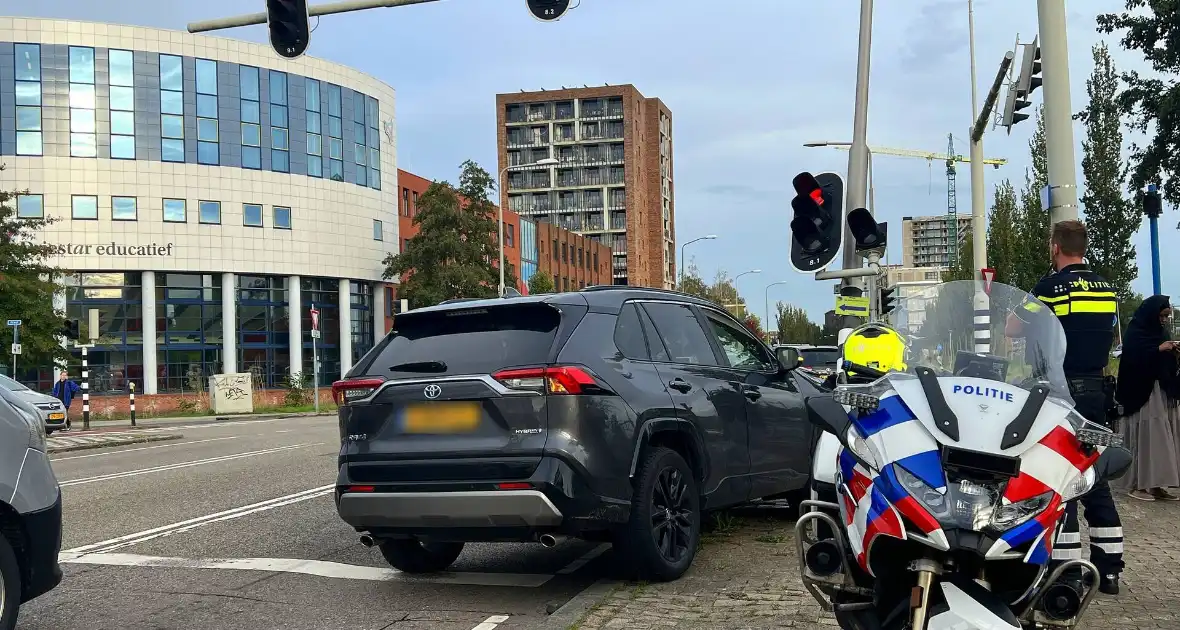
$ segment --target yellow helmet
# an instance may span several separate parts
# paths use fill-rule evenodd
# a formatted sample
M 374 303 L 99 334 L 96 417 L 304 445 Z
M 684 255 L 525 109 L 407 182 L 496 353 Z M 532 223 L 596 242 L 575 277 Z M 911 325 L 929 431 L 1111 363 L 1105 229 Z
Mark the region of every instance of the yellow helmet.
M 886 325 L 878 323 L 868 323 L 852 331 L 845 340 L 842 352 L 842 359 L 853 364 L 867 367 L 883 372 L 904 371 L 908 368 L 905 362 L 906 354 L 906 345 L 902 337 L 895 331 Z M 854 370 L 848 374 L 854 375 Z

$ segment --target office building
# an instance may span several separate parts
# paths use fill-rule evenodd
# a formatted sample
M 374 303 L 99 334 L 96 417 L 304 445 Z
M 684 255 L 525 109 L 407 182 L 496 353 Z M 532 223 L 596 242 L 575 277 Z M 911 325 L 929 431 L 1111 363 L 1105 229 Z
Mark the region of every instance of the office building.
M 929 267 L 934 266 L 949 267 L 954 265 L 950 255 L 950 225 L 947 214 L 937 216 L 903 217 L 902 223 L 901 240 L 903 251 L 903 267 Z M 972 221 L 971 215 L 957 215 L 958 228 L 957 233 L 959 250 L 963 247 L 970 233 Z
M 289 374 L 312 374 L 312 304 L 319 312 L 320 384 L 332 383 L 371 347 L 384 310 L 383 259 L 399 247 L 393 88 L 359 71 L 308 56 L 288 62 L 261 44 L 150 28 L 42 19 L 0 18 L 0 162 L 0 189 L 29 191 L 15 199 L 18 216 L 58 218 L 42 235 L 60 254 L 50 261 L 68 272 L 56 306 L 69 317 L 85 321 L 91 308 L 100 311 L 100 329 L 89 355 L 92 392 L 125 391 L 132 382 L 140 393 L 193 391 L 217 373 L 251 372 L 262 387 L 279 386 Z M 54 376 L 51 366 L 31 366 L 17 376 L 44 389 Z M 80 352 L 75 349 L 71 368 L 76 376 Z
M 657 98 L 646 98 L 632 85 L 620 85 L 498 94 L 496 99 L 499 172 L 505 173 L 507 185 L 502 187 L 502 201 L 513 211 L 540 224 L 545 223 L 576 232 L 611 249 L 611 279 L 614 284 L 672 288 L 676 279 L 672 121 L 670 110 Z M 554 158 L 559 163 L 536 166 L 537 161 Z

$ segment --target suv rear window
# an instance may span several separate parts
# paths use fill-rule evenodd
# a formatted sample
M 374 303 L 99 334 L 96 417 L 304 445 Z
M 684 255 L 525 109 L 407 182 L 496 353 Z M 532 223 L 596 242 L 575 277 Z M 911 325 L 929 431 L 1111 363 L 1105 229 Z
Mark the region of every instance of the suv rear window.
M 558 311 L 545 304 L 516 304 L 512 305 L 451 310 L 416 314 L 412 312 L 397 316 L 394 330 L 367 371 L 372 375 L 400 378 L 438 374 L 488 374 L 507 367 L 542 364 L 547 362 L 561 317 Z
M 840 354 L 837 349 L 806 349 L 799 352 L 803 360 L 802 365 L 806 367 L 815 367 L 832 366 L 837 364 L 839 360 Z

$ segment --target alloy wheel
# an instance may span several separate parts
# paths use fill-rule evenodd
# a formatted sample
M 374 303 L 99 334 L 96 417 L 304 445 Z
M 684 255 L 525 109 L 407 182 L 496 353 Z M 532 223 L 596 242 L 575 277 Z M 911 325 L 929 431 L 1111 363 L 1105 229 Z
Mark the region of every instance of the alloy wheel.
M 651 521 L 652 533 L 661 556 L 669 563 L 677 563 L 688 553 L 691 541 L 694 518 L 682 472 L 674 467 L 667 467 L 660 472 L 653 487 L 651 505 Z

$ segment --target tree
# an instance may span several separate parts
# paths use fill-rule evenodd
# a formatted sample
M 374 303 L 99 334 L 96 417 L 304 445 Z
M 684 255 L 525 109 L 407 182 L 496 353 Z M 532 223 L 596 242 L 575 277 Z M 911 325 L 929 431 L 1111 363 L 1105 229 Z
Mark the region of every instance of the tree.
M 552 293 L 556 291 L 555 284 L 552 276 L 545 272 L 541 271 L 536 271 L 528 282 L 528 290 L 530 295 L 535 295 L 539 294 Z
M 695 258 L 686 265 L 681 278 L 679 290 L 684 293 L 708 299 L 710 299 L 709 293 L 710 289 L 709 285 L 701 278 L 698 266 L 696 265 Z
M 777 326 L 779 343 L 805 344 L 815 344 L 821 340 L 821 327 L 811 321 L 804 309 L 779 301 L 776 305 Z
M 1103 33 L 1123 32 L 1122 47 L 1129 51 L 1140 51 L 1145 61 L 1149 62 L 1156 77 L 1143 77 L 1136 71 L 1122 72 L 1122 78 L 1128 87 L 1116 98 L 1121 113 L 1129 115 L 1131 129 L 1145 133 L 1149 139 L 1145 145 L 1132 144 L 1129 162 L 1129 189 L 1139 190 L 1152 183 L 1159 184 L 1180 175 L 1180 85 L 1176 78 L 1180 73 L 1180 17 L 1176 3 L 1141 0 L 1125 0 L 1125 12 L 1102 14 L 1097 17 L 1098 30 Z M 1180 186 L 1161 187 L 1164 198 L 1172 204 L 1180 204 Z
M 429 306 L 448 299 L 463 298 L 488 298 L 496 296 L 499 276 L 496 266 L 499 255 L 497 232 L 496 208 L 488 193 L 495 188 L 492 177 L 474 162 L 469 160 L 462 164 L 458 189 L 446 182 L 436 182 L 419 198 L 418 211 L 413 221 L 420 231 L 407 244 L 401 254 L 391 254 L 385 258 L 385 278 L 404 277 L 399 288 L 399 297 L 409 300 L 413 307 Z M 510 265 L 505 267 L 506 285 L 516 289 L 516 276 Z
M 63 317 L 53 307 L 54 295 L 59 289 L 59 282 L 63 271 L 49 262 L 57 254 L 57 246 L 40 241 L 42 230 L 58 220 L 50 217 L 18 217 L 16 206 L 17 196 L 28 191 L 13 192 L 0 190 L 0 318 L 21 320 L 20 333 L 22 353 L 18 366 L 45 367 L 67 357 L 67 352 L 61 345 L 59 336 L 63 327 Z
M 942 274 L 942 281 L 949 282 L 963 280 L 973 280 L 975 277 L 973 243 L 973 233 L 969 227 L 964 236 L 964 241 L 958 252 L 958 260 Z
M 1140 215 L 1132 202 L 1122 194 L 1127 171 L 1122 158 L 1123 133 L 1118 102 L 1120 84 L 1117 71 L 1104 42 L 1093 47 L 1094 70 L 1087 82 L 1088 106 L 1076 116 L 1085 124 L 1085 138 L 1082 143 L 1083 151 L 1082 167 L 1085 180 L 1084 192 L 1081 198 L 1089 237 L 1088 261 L 1094 270 L 1116 286 L 1119 295 L 1124 301 L 1131 296 L 1131 283 L 1137 277 L 1136 252 L 1131 239 L 1141 223 Z
M 1050 229 L 1049 212 L 1041 205 L 1041 191 L 1048 182 L 1046 139 L 1043 106 L 1036 113 L 1036 128 L 1029 142 L 1032 166 L 1026 174 L 1025 185 L 1019 196 L 1020 209 L 1014 218 L 1018 227 L 1018 245 L 1009 280 L 1004 283 L 1028 292 L 1049 269 L 1051 264 L 1048 242 Z
M 747 314 L 743 320 L 743 323 L 748 330 L 759 338 L 765 340 L 766 336 L 763 330 L 760 318 L 755 314 Z
M 1021 214 L 1015 189 L 1009 180 L 1005 179 L 995 187 L 993 204 L 989 213 L 986 238 L 987 245 L 988 267 L 996 271 L 995 281 L 1011 285 L 1017 274 L 1016 270 L 1021 248 L 1025 246 L 1021 241 L 1021 235 L 1018 225 L 1018 220 Z

